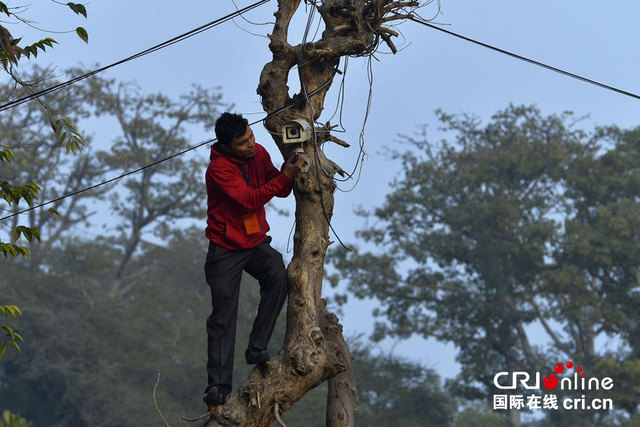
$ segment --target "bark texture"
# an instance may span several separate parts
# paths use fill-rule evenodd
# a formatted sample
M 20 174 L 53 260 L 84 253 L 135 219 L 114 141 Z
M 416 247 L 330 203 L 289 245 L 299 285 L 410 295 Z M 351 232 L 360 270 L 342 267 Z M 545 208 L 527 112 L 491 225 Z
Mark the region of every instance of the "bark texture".
M 207 426 L 230 425 L 267 426 L 278 418 L 308 391 L 329 379 L 327 426 L 354 426 L 354 415 L 357 405 L 357 396 L 350 355 L 337 316 L 328 312 L 321 296 L 326 250 L 329 244 L 329 225 L 333 210 L 335 185 L 333 175 L 344 172 L 337 164 L 325 157 L 321 149 L 322 143 L 333 142 L 345 147 L 349 145 L 330 135 L 330 124 L 322 126 L 315 125 L 323 109 L 325 99 L 342 56 L 372 54 L 380 39 L 396 50 L 389 38 L 396 33 L 384 27 L 383 23 L 400 18 L 394 13 L 418 6 L 418 2 L 395 2 L 387 0 L 326 0 L 316 5 L 309 1 L 308 8 L 316 7 L 324 22 L 325 29 L 319 41 L 291 45 L 288 40 L 288 31 L 291 19 L 300 6 L 301 0 L 279 0 L 269 46 L 273 56 L 271 61 L 263 67 L 257 92 L 262 98 L 263 109 L 269 114 L 265 124 L 281 152 L 288 155 L 294 147 L 282 142 L 281 131 L 284 124 L 291 119 L 303 119 L 315 127 L 312 140 L 302 145 L 310 167 L 309 171 L 296 175 L 294 187 L 296 202 L 296 227 L 294 237 L 294 256 L 288 268 L 290 289 L 288 303 L 286 336 L 283 349 L 262 369 L 256 368 L 245 383 L 221 406 L 214 410 Z M 290 72 L 296 65 L 302 89 L 299 94 L 289 95 L 288 79 Z

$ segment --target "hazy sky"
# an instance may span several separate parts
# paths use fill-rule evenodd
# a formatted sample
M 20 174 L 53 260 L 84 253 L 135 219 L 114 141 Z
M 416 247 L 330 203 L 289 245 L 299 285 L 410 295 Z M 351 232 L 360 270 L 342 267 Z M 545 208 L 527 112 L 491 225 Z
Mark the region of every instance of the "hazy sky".
M 352 192 L 337 193 L 333 225 L 342 240 L 354 243 L 353 232 L 361 227 L 361 219 L 352 212 L 357 205 L 369 209 L 380 204 L 399 168 L 383 154 L 384 147 L 397 147 L 398 134 L 412 134 L 421 124 L 428 124 L 430 136 L 439 137 L 433 110 L 440 108 L 449 113 L 472 113 L 486 119 L 509 104 L 536 104 L 545 115 L 571 109 L 578 116 L 590 115 L 581 125 L 588 129 L 595 125 L 616 124 L 622 127 L 636 126 L 640 101 L 598 88 L 514 59 L 408 21 L 399 27 L 404 37 L 403 50 L 396 55 L 378 54 L 373 62 L 373 102 L 366 132 L 366 159 L 360 182 Z M 449 30 L 634 93 L 640 93 L 639 52 L 640 28 L 636 22 L 640 12 L 640 2 L 614 0 L 607 2 L 588 0 L 441 0 L 441 13 L 434 20 Z M 106 65 L 236 10 L 231 0 L 150 1 L 98 0 L 87 4 L 89 19 L 78 17 L 64 7 L 50 2 L 36 2 L 27 14 L 48 30 L 68 30 L 82 24 L 89 32 L 88 46 L 73 34 L 53 34 L 61 44 L 37 59 L 38 63 L 58 67 Z M 266 38 L 247 33 L 265 34 L 270 32 L 270 25 L 252 25 L 238 18 L 208 31 L 170 47 L 105 72 L 103 76 L 126 81 L 134 80 L 147 92 L 163 92 L 174 97 L 189 90 L 193 82 L 205 87 L 219 87 L 226 101 L 235 104 L 235 111 L 246 113 L 250 122 L 259 119 L 262 111 L 256 91 L 260 71 L 270 57 Z M 347 75 L 344 120 L 347 133 L 340 136 L 352 144 L 352 149 L 331 149 L 328 154 L 346 170 L 351 170 L 358 154 L 357 144 L 365 109 L 368 90 L 365 59 L 351 59 Z M 452 348 L 414 338 L 408 343 L 399 343 L 394 351 L 423 362 L 447 376 L 456 373 Z M 371 319 L 367 314 L 373 305 L 354 302 L 348 306 L 342 319 L 347 334 L 370 331 Z M 293 219 L 271 217 L 273 242 L 284 249 Z M 91 121 L 96 147 L 107 148 L 114 137 L 110 122 Z M 245 16 L 257 24 L 272 21 L 277 2 L 273 0 Z M 292 44 L 301 43 L 306 13 L 303 4 L 289 37 Z M 261 125 L 253 126 L 259 141 L 278 159 L 277 150 Z M 26 44 L 46 36 L 42 33 L 22 31 L 14 26 L 9 29 Z M 326 103 L 324 122 L 332 114 L 337 96 L 337 81 Z M 196 152 L 205 169 L 209 150 L 203 147 Z M 202 132 L 192 134 L 194 144 L 213 137 Z M 436 14 L 436 3 L 424 9 L 423 17 Z M 253 2 L 244 0 L 235 2 L 240 8 Z M 293 210 L 290 200 L 278 205 Z

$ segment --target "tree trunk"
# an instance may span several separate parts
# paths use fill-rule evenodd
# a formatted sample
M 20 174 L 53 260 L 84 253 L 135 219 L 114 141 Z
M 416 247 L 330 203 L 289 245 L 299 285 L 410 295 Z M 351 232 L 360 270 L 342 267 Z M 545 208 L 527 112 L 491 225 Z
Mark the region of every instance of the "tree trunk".
M 294 184 L 296 203 L 296 226 L 294 238 L 294 256 L 288 267 L 289 289 L 286 336 L 283 349 L 263 368 L 254 369 L 245 383 L 221 406 L 215 409 L 207 426 L 226 425 L 267 426 L 311 389 L 329 379 L 326 426 L 337 427 L 353 426 L 357 397 L 350 354 L 337 317 L 327 311 L 321 296 L 326 251 L 329 244 L 329 232 L 334 203 L 333 193 L 336 187 L 333 177 L 337 173 L 343 173 L 339 166 L 325 157 L 320 147 L 323 143 L 332 142 L 348 147 L 345 143 L 330 135 L 330 125 L 317 127 L 316 123 L 324 107 L 324 101 L 342 56 L 372 54 L 380 37 L 391 47 L 389 33 L 382 24 L 408 15 L 384 17 L 396 11 L 418 6 L 418 1 L 395 2 L 387 0 L 325 0 L 319 5 L 309 1 L 310 12 L 319 12 L 326 27 L 320 40 L 293 46 L 288 43 L 289 22 L 300 5 L 300 0 L 279 0 L 269 46 L 274 58 L 262 70 L 258 90 L 264 109 L 268 114 L 265 124 L 281 152 L 288 157 L 299 144 L 284 144 L 281 135 L 282 126 L 291 119 L 307 120 L 314 132 L 311 140 L 303 144 L 304 155 L 311 169 L 296 176 Z M 294 96 L 289 95 L 288 81 L 289 73 L 297 65 L 302 91 Z
M 286 411 L 307 392 L 324 381 L 342 373 L 341 378 L 331 384 L 329 398 L 331 408 L 335 408 L 336 413 L 331 416 L 330 426 L 344 426 L 353 425 L 353 412 L 355 408 L 355 390 L 350 357 L 337 317 L 327 312 L 321 294 L 326 250 L 329 243 L 329 220 L 332 216 L 334 183 L 331 177 L 313 173 L 314 161 L 308 173 L 299 173 L 295 180 L 294 194 L 297 202 L 296 215 L 296 229 L 294 237 L 294 256 L 288 268 L 289 283 L 290 287 L 287 316 L 287 327 L 284 348 L 262 369 L 256 368 L 237 393 L 233 394 L 224 406 L 218 408 L 208 425 L 232 425 L 267 426 L 274 421 L 277 413 Z

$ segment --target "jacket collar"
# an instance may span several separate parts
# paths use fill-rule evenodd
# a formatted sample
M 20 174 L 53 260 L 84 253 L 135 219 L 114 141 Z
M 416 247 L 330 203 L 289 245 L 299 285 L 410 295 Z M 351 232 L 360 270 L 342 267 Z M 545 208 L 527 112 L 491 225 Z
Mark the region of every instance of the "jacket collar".
M 239 156 L 235 154 L 225 145 L 219 142 L 215 142 L 211 149 L 210 159 L 212 160 L 217 155 L 222 156 L 232 161 L 236 162 L 247 162 L 252 161 L 253 157 L 248 159 Z

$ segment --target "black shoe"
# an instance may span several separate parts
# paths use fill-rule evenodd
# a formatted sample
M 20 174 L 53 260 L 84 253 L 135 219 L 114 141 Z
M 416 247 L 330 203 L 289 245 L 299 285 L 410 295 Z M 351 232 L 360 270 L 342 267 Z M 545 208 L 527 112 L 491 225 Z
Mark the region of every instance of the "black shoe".
M 208 388 L 203 396 L 203 401 L 208 407 L 222 405 L 225 401 L 227 396 L 219 386 L 212 386 Z
M 254 365 L 262 365 L 271 359 L 270 358 L 269 354 L 266 350 L 262 350 L 252 346 L 249 346 L 245 352 L 245 359 L 247 364 Z

